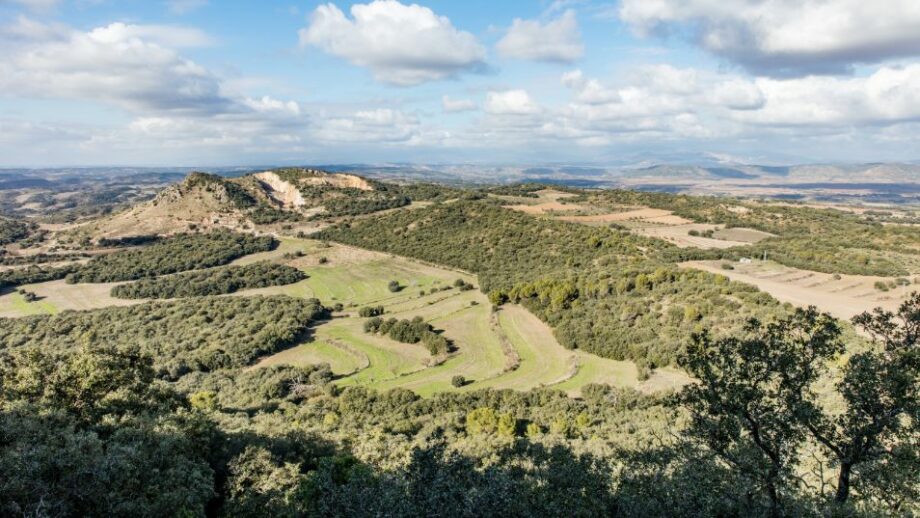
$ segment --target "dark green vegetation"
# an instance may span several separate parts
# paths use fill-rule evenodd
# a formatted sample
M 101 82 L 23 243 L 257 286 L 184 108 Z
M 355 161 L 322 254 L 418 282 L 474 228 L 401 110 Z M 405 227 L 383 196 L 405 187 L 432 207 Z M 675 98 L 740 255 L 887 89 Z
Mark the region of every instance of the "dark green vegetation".
M 28 284 L 62 279 L 78 271 L 80 266 L 76 265 L 57 267 L 42 267 L 35 265 L 24 268 L 11 269 L 0 272 L 0 291 L 24 284 Z
M 885 314 L 861 317 L 857 321 L 880 334 L 877 346 L 850 361 L 836 386 L 844 401 L 842 411 L 825 415 L 811 392 L 839 347 L 836 324 L 826 316 L 804 311 L 763 328 L 753 324 L 738 338 L 713 342 L 701 335 L 684 360 L 702 379 L 674 401 L 600 386 L 587 386 L 580 401 L 553 391 L 446 393 L 424 400 L 405 390 L 378 393 L 355 387 L 340 393 L 329 386 L 328 368 L 275 367 L 245 371 L 190 372 L 174 385 L 159 380 L 152 360 L 130 348 L 91 345 L 61 349 L 24 346 L 0 353 L 0 466 L 4 475 L 0 506 L 4 514 L 105 514 L 251 516 L 482 516 L 855 516 L 910 515 L 917 510 L 917 391 L 917 327 L 920 323 L 920 296 L 904 307 L 903 322 Z M 831 473 L 811 469 L 804 442 L 818 434 L 828 442 L 822 454 Z M 674 412 L 690 418 L 687 429 L 668 417 Z
M 153 298 L 175 298 L 227 294 L 234 293 L 240 290 L 292 284 L 307 278 L 306 274 L 299 270 L 290 266 L 271 263 L 262 262 L 243 266 L 228 266 L 141 280 L 113 287 L 111 294 L 115 297 L 132 299 Z
M 586 201 L 610 208 L 638 205 L 671 210 L 677 215 L 702 223 L 720 224 L 729 227 L 747 227 L 777 235 L 751 246 L 704 252 L 684 249 L 679 253 L 686 258 L 718 258 L 761 257 L 766 253 L 768 258 L 788 266 L 829 273 L 890 276 L 911 274 L 908 262 L 920 260 L 920 234 L 915 227 L 904 225 L 884 225 L 870 218 L 836 209 L 821 209 L 808 207 L 742 202 L 720 198 L 615 190 L 594 192 L 570 199 L 575 202 Z
M 674 249 L 668 244 L 619 230 L 542 219 L 504 209 L 489 201 L 462 201 L 409 212 L 397 212 L 333 227 L 318 234 L 321 238 L 417 258 L 474 272 L 479 276 L 482 290 L 488 292 L 493 303 L 520 302 L 552 326 L 560 343 L 615 359 L 630 359 L 649 369 L 673 363 L 691 332 L 713 325 L 725 333 L 740 329 L 748 317 L 766 318 L 786 311 L 771 298 L 752 287 L 704 272 L 680 270 L 658 258 Z
M 4 217 L 0 217 L 0 245 L 7 245 L 25 239 L 34 233 L 38 229 L 36 224 L 16 219 Z
M 450 348 L 450 342 L 421 317 L 415 317 L 411 320 L 405 319 L 399 320 L 392 318 L 385 320 L 376 316 L 366 321 L 364 325 L 364 332 L 382 334 L 400 342 L 411 344 L 423 343 L 432 356 L 447 354 Z
M 379 306 L 366 306 L 359 309 L 359 316 L 364 318 L 373 317 L 379 316 L 384 314 L 385 310 L 383 306 L 377 305 Z
M 671 261 L 686 251 L 620 230 L 582 226 L 510 212 L 473 191 L 457 202 L 356 220 L 328 230 L 323 237 L 473 271 L 494 303 L 521 302 L 550 324 L 564 344 L 612 357 L 632 358 L 647 368 L 676 362 L 700 380 L 679 394 L 654 396 L 597 385 L 585 386 L 578 400 L 552 390 L 466 392 L 470 381 L 459 375 L 447 378 L 457 390 L 423 399 L 403 388 L 381 393 L 358 387 L 343 388 L 327 365 L 255 367 L 261 356 L 310 340 L 310 325 L 331 315 L 318 301 L 280 297 L 202 297 L 40 317 L 0 320 L 0 515 L 23 516 L 676 516 L 912 516 L 920 512 L 920 409 L 918 403 L 920 295 L 907 302 L 898 315 L 878 313 L 854 320 L 876 340 L 843 350 L 843 324 L 812 310 L 794 312 L 752 288 L 715 275 L 677 269 Z M 265 264 L 234 268 L 217 241 L 241 254 L 273 247 L 273 241 L 227 234 L 179 236 L 117 253 L 88 271 L 132 272 L 142 280 L 126 288 L 181 296 L 237 286 L 242 272 L 281 271 Z M 361 307 L 369 329 L 408 343 L 444 340 L 425 320 L 383 320 L 383 306 Z M 457 281 L 457 290 L 472 289 L 473 284 Z M 381 289 L 392 276 L 377 278 Z
M 135 347 L 144 354 L 152 357 L 157 376 L 173 380 L 190 371 L 210 371 L 222 368 L 243 367 L 263 355 L 274 352 L 300 339 L 312 321 L 324 317 L 326 312 L 318 301 L 273 296 L 269 297 L 203 297 L 170 302 L 153 302 L 124 307 L 115 307 L 83 312 L 65 312 L 58 315 L 0 319 L 0 349 L 39 347 L 50 350 L 67 350 L 86 344 L 103 344 L 121 349 Z
M 203 268 L 223 265 L 245 255 L 270 250 L 277 246 L 277 241 L 270 236 L 255 236 L 224 231 L 215 231 L 210 233 L 190 234 L 180 234 L 158 241 L 151 245 L 140 248 L 121 251 L 97 257 L 66 278 L 71 283 L 92 282 L 97 283 L 133 280 Z
M 920 461 L 916 447 L 920 438 L 920 392 L 918 386 L 920 371 L 920 293 L 915 293 L 895 315 L 880 310 L 855 317 L 854 322 L 876 338 L 876 348 L 851 355 L 833 385 L 843 409 L 829 409 L 814 391 L 832 360 L 837 360 L 846 350 L 838 323 L 828 315 L 819 314 L 814 308 L 799 310 L 791 317 L 766 326 L 753 320 L 746 328 L 743 336 L 713 341 L 705 333 L 697 336 L 682 362 L 701 382 L 684 388 L 679 400 L 692 415 L 687 435 L 696 438 L 761 492 L 773 517 L 790 513 L 797 491 L 809 440 L 827 457 L 835 489 L 832 500 L 839 505 L 846 503 L 855 491 L 854 480 L 860 480 L 862 496 L 875 496 L 897 510 L 905 497 L 916 499 L 918 489 L 916 476 Z

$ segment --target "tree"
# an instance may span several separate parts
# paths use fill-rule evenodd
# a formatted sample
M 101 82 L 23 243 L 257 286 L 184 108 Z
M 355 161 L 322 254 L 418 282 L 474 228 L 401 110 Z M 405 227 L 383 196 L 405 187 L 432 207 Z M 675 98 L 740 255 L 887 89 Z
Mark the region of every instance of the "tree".
M 758 481 L 768 497 L 772 515 L 782 514 L 783 495 L 796 475 L 799 452 L 807 439 L 812 439 L 829 452 L 837 470 L 834 501 L 841 505 L 850 499 L 854 472 L 862 468 L 867 485 L 876 483 L 887 488 L 880 492 L 904 492 L 906 498 L 917 494 L 916 469 L 917 456 L 904 447 L 918 442 L 920 358 L 917 343 L 920 332 L 920 294 L 914 293 L 894 314 L 880 309 L 860 315 L 852 321 L 873 336 L 871 349 L 853 354 L 841 369 L 834 389 L 844 403 L 843 411 L 830 412 L 816 395 L 815 384 L 828 373 L 827 366 L 839 359 L 844 350 L 839 324 L 827 314 L 819 314 L 813 307 L 766 326 L 753 320 L 746 328 L 746 336 L 712 341 L 707 333 L 696 336 L 681 362 L 701 383 L 687 386 L 678 398 L 693 416 L 688 432 L 703 442 L 734 469 Z M 866 486 L 865 493 L 879 493 Z M 877 469 L 881 462 L 889 469 Z
M 832 416 L 825 415 L 813 400 L 806 400 L 805 425 L 817 441 L 827 448 L 836 460 L 838 468 L 835 500 L 841 504 L 849 499 L 853 470 L 860 465 L 889 460 L 893 451 L 912 435 L 916 438 L 920 416 L 920 391 L 917 383 L 920 378 L 920 293 L 916 292 L 898 308 L 897 314 L 877 308 L 873 313 L 866 312 L 853 318 L 853 322 L 873 336 L 873 348 L 853 355 L 843 369 L 843 376 L 835 388 L 845 402 L 845 412 Z
M 743 338 L 732 337 L 713 341 L 707 332 L 695 335 L 680 363 L 701 381 L 686 387 L 679 396 L 680 401 L 691 413 L 691 423 L 687 432 L 702 442 L 743 476 L 750 478 L 760 486 L 768 499 L 771 515 L 782 515 L 783 497 L 793 476 L 799 451 L 806 437 L 804 427 L 799 423 L 802 412 L 801 397 L 819 377 L 824 360 L 843 351 L 839 326 L 833 318 L 812 307 L 772 324 L 764 325 L 755 320 L 749 321 Z

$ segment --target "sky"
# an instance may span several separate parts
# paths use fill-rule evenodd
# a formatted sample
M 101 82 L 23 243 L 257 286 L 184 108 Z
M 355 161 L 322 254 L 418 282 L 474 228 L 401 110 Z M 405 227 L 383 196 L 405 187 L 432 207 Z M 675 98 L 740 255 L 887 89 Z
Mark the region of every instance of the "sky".
M 545 163 L 606 164 L 701 158 L 763 164 L 917 161 L 920 155 L 920 0 L 653 0 L 439 1 L 298 2 L 191 0 L 0 0 L 0 166 L 198 166 L 362 163 Z

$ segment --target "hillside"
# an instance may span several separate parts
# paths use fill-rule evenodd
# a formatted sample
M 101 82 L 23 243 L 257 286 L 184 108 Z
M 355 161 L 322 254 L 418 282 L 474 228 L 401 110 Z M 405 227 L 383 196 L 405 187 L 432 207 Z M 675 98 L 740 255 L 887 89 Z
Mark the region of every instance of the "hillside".
M 281 169 L 247 174 L 233 179 L 197 171 L 191 173 L 182 181 L 159 192 L 154 199 L 84 225 L 78 233 L 82 236 L 90 236 L 94 239 L 116 239 L 129 236 L 155 234 L 167 235 L 192 230 L 207 230 L 218 228 L 237 230 L 251 229 L 254 225 L 298 221 L 310 217 L 342 215 L 344 204 L 358 207 L 357 214 L 374 209 L 362 210 L 361 204 L 367 199 L 369 204 L 382 203 L 398 198 L 396 194 L 382 193 L 368 181 L 355 175 L 332 173 L 309 169 Z M 393 206 L 398 206 L 409 203 L 400 196 Z
M 64 515 L 92 514 L 96 509 L 135 510 L 132 514 L 225 516 L 428 515 L 434 506 L 513 516 L 670 516 L 678 508 L 693 516 L 784 515 L 876 516 L 916 511 L 916 367 L 905 330 L 920 313 L 916 289 L 920 250 L 910 212 L 857 211 L 666 194 L 550 188 L 537 184 L 452 188 L 429 184 L 402 185 L 307 169 L 280 169 L 227 178 L 198 172 L 124 212 L 72 226 L 40 229 L 19 220 L 6 221 L 8 241 L 0 295 L 0 471 L 17 474 L 0 494 L 0 515 L 53 504 Z M 839 468 L 834 460 L 852 433 L 872 435 L 845 505 L 814 488 L 836 486 Z M 846 318 L 877 305 L 900 313 L 857 317 L 852 323 L 792 306 L 812 303 Z M 762 426 L 785 452 L 774 460 L 750 438 Z M 776 499 L 761 485 L 766 476 L 783 490 Z M 63 485 L 61 473 L 98 473 Z M 740 467 L 724 460 L 739 455 L 749 464 Z

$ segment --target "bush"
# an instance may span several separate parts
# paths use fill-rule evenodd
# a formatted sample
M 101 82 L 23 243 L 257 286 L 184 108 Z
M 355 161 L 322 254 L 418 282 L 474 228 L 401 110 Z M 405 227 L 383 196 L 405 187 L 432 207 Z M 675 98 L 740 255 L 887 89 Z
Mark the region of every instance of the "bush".
M 467 382 L 464 376 L 460 375 L 454 375 L 451 380 L 451 383 L 453 387 L 459 388 L 464 386 Z
M 381 304 L 377 306 L 366 306 L 359 309 L 359 316 L 364 318 L 371 317 L 375 317 L 384 314 L 385 310 Z
M 399 283 L 398 281 L 393 280 L 388 283 L 388 289 L 389 291 L 394 293 L 399 292 L 402 288 Z

